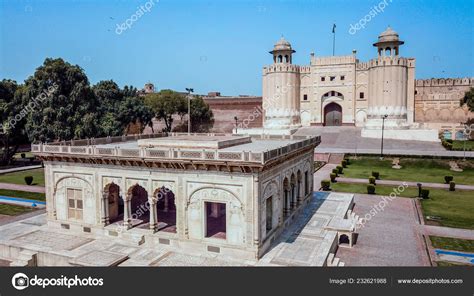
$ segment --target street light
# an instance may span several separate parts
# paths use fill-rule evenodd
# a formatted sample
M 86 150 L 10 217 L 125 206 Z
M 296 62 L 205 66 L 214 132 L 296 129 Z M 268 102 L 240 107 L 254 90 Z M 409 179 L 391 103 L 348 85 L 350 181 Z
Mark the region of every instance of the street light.
M 186 88 L 186 90 L 188 93 L 188 136 L 191 132 L 191 116 L 190 109 L 191 93 L 195 92 L 194 91 L 193 88 Z
M 417 183 L 418 191 L 418 197 L 421 197 L 422 183 Z
M 383 148 L 384 132 L 384 123 L 385 119 L 389 116 L 387 115 L 383 115 L 382 118 L 383 122 L 382 123 L 382 129 L 381 146 L 381 151 L 380 158 L 382 161 L 383 157 Z
M 235 123 L 235 132 L 237 135 L 238 131 L 238 117 L 236 116 L 234 117 Z
M 467 126 L 467 124 L 465 124 L 462 122 L 461 121 L 461 125 L 464 126 L 463 134 L 462 138 L 463 144 L 463 161 L 467 160 L 466 159 L 466 142 L 469 138 L 470 134 L 470 132 Z

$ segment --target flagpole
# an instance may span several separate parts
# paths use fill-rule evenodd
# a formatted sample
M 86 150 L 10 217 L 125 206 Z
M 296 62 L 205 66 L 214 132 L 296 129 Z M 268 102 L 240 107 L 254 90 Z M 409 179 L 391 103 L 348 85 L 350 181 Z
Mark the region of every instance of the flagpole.
M 336 24 L 333 24 L 333 31 L 332 29 L 333 35 L 333 57 L 335 54 L 335 41 L 336 33 L 335 28 L 336 30 Z

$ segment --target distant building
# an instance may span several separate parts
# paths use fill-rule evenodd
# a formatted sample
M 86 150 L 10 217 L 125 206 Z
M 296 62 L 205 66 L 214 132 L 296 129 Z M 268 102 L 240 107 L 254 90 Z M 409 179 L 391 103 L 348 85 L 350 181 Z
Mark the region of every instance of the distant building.
M 154 84 L 150 83 L 146 83 L 144 86 L 144 88 L 138 91 L 139 96 L 143 96 L 147 94 L 154 93 L 155 91 L 155 89 Z
M 352 126 L 363 127 L 362 136 L 379 137 L 383 116 L 388 115 L 384 122 L 387 132 L 385 137 L 436 141 L 440 132 L 451 138 L 461 137 L 460 132 L 463 128 L 461 124 L 474 116 L 467 108 L 460 106 L 460 101 L 464 94 L 470 87 L 474 87 L 474 78 L 415 80 L 416 58 L 408 58 L 400 56 L 400 47 L 405 43 L 399 39 L 399 34 L 389 27 L 379 35 L 373 46 L 377 48 L 377 57 L 367 62 L 358 61 L 355 49 L 351 55 L 341 56 L 319 57 L 312 52 L 309 65 L 293 65 L 293 56 L 295 52 L 290 43 L 282 37 L 270 52 L 273 58 L 273 64 L 263 67 L 262 82 L 262 96 L 224 96 L 218 91 L 210 92 L 203 98 L 213 111 L 215 119 L 214 130 L 218 132 L 229 132 L 235 129 L 235 117 L 238 117 L 238 127 L 248 129 L 260 129 L 267 133 L 281 129 L 295 130 L 302 126 Z
M 222 96 L 220 92 L 209 92 L 207 96 L 203 96 L 204 101 L 209 105 L 214 115 L 214 121 L 215 121 L 213 130 L 216 132 L 229 132 L 235 129 L 236 124 L 235 117 L 237 117 L 237 121 L 238 129 L 247 128 L 258 128 L 262 126 L 263 121 L 262 98 L 257 96 L 242 95 L 236 96 Z
M 415 121 L 436 129 L 443 133 L 444 137 L 448 139 L 456 139 L 463 138 L 462 132 L 464 128 L 463 124 L 474 117 L 474 113 L 470 112 L 466 106 L 461 106 L 460 101 L 468 90 L 474 86 L 474 78 L 453 79 L 450 78 L 446 79 L 438 79 L 416 80 L 415 97 Z

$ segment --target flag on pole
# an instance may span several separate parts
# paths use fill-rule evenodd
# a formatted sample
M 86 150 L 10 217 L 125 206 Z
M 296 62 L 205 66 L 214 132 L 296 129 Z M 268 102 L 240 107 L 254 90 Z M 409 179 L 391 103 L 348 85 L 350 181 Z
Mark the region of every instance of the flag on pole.
M 335 33 L 336 25 L 337 24 L 333 24 L 332 33 Z

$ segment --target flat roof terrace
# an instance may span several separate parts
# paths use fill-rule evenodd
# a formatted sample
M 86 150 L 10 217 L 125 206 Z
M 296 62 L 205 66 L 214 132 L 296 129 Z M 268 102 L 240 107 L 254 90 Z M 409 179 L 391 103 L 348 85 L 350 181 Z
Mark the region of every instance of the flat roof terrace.
M 164 137 L 149 139 L 143 139 L 137 140 L 138 147 L 151 148 L 163 147 L 172 148 L 198 148 L 217 149 L 251 143 L 251 137 L 247 136 L 218 135 L 189 135 L 178 135 L 170 137 Z
M 158 134 L 135 135 L 94 139 L 75 140 L 32 145 L 32 152 L 39 156 L 51 156 L 72 155 L 76 157 L 105 157 L 159 160 L 199 160 L 203 161 L 240 162 L 265 164 L 267 162 L 304 148 L 315 147 L 320 143 L 320 136 L 301 136 L 287 135 L 283 136 L 263 135 L 257 136 L 222 134 L 197 134 L 175 133 L 167 134 L 162 133 Z

